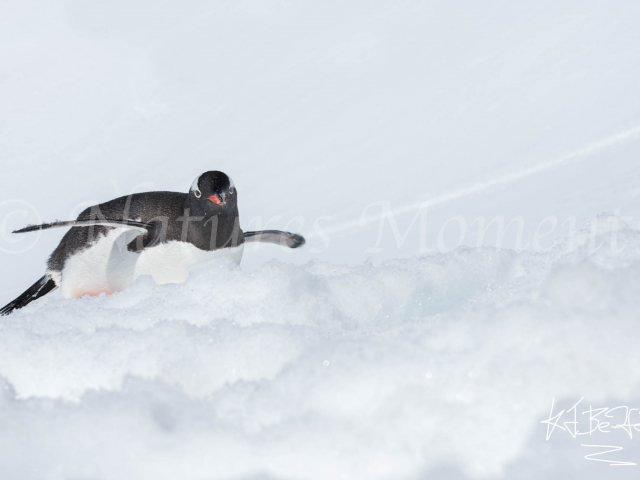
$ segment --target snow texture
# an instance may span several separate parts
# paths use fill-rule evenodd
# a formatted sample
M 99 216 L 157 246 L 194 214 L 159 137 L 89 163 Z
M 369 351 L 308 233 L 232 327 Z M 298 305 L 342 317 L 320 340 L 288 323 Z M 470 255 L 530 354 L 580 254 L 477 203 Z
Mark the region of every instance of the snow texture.
M 61 229 L 13 236 L 10 232 L 28 225 L 75 218 L 85 207 L 130 193 L 153 190 L 185 191 L 205 170 L 222 169 L 236 180 L 242 229 L 302 232 L 309 242 L 297 250 L 249 243 L 239 266 L 221 257 L 191 267 L 185 283 L 158 285 L 145 275 L 114 295 L 64 300 L 57 291 L 0 320 L 0 478 L 9 480 L 182 479 L 498 479 L 637 478 L 639 465 L 616 466 L 584 458 L 602 444 L 624 448 L 599 458 L 639 464 L 637 429 L 611 428 L 573 438 L 571 408 L 579 402 L 580 433 L 589 429 L 588 408 L 640 407 L 640 96 L 636 93 L 640 78 L 640 3 L 555 0 L 530 2 L 380 1 L 109 1 L 53 0 L 45 2 L 7 0 L 0 3 L 0 295 L 6 304 L 44 274 L 46 258 L 65 232 Z M 611 427 L 625 423 L 621 408 L 606 418 Z M 553 432 L 547 423 L 551 417 L 565 410 Z
M 109 297 L 79 299 L 70 308 L 68 300 L 49 296 L 3 321 L 0 331 L 0 374 L 4 380 L 1 469 L 17 478 L 248 478 L 259 475 L 276 478 L 409 478 L 449 464 L 470 476 L 499 476 L 523 457 L 530 437 L 544 444 L 544 421 L 552 398 L 588 397 L 591 402 L 640 397 L 637 313 L 640 309 L 640 232 L 624 227 L 616 240 L 627 247 L 625 256 L 611 254 L 611 224 L 601 217 L 594 237 L 588 224 L 569 242 L 560 242 L 545 254 L 463 248 L 451 253 L 349 268 L 315 262 L 299 267 L 274 261 L 253 273 L 244 272 L 230 261 L 216 260 L 193 267 L 189 280 L 183 284 L 157 285 L 148 277 Z

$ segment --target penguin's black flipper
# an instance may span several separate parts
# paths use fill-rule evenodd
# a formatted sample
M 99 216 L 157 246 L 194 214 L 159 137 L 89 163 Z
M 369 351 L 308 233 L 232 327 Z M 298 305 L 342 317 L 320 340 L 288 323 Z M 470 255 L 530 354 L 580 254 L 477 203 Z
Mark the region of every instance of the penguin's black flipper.
M 50 223 L 38 225 L 31 225 L 21 229 L 13 231 L 12 233 L 25 233 L 53 228 L 72 227 L 80 227 L 96 225 L 112 227 L 129 227 L 147 232 L 149 228 L 149 224 L 131 220 L 122 220 L 118 219 L 114 220 L 108 219 L 92 219 L 90 220 L 58 221 Z
M 145 248 L 152 247 L 158 244 L 166 237 L 167 225 L 159 221 L 150 221 L 146 226 L 146 231 L 137 237 L 127 245 L 127 249 L 131 252 L 136 253 L 142 252 Z
M 44 275 L 34 284 L 19 296 L 0 310 L 0 315 L 5 316 L 39 298 L 56 289 L 57 286 L 53 279 L 48 275 Z
M 274 230 L 266 230 L 260 231 L 244 232 L 244 236 L 245 242 L 255 242 L 272 243 L 281 245 L 285 245 L 291 248 L 297 248 L 304 245 L 305 241 L 304 237 L 300 235 L 282 231 Z

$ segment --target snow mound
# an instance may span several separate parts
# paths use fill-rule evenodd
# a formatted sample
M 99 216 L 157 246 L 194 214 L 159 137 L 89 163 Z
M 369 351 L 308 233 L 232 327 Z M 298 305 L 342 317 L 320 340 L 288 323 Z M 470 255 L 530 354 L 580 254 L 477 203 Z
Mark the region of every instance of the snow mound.
M 640 295 L 640 231 L 598 219 L 544 253 L 462 248 L 450 253 L 349 268 L 314 262 L 301 267 L 274 261 L 251 274 L 220 260 L 196 266 L 185 284 L 158 286 L 146 277 L 114 296 L 68 300 L 50 295 L 0 322 L 0 373 L 4 387 L 0 400 L 0 470 L 5 478 L 199 479 L 204 478 L 422 478 L 447 465 L 471 477 L 499 477 L 531 448 L 531 437 L 544 441 L 546 417 L 552 398 L 631 399 L 640 396 L 638 358 Z

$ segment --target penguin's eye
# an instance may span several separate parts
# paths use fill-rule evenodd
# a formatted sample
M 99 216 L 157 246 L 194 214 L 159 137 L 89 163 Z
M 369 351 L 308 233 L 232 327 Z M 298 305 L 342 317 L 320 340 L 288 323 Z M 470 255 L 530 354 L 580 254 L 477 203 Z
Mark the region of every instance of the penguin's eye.
M 201 197 L 201 193 L 200 190 L 196 189 L 195 191 L 194 189 L 194 193 L 196 197 L 196 198 L 200 198 Z
M 229 188 L 229 193 L 232 194 L 235 192 L 235 189 L 233 185 L 232 184 Z

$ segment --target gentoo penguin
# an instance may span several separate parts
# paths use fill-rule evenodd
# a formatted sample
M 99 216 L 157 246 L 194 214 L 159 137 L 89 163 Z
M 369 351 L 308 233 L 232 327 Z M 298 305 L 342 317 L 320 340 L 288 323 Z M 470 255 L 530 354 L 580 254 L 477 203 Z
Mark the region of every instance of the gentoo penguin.
M 224 255 L 240 263 L 245 242 L 261 242 L 274 243 L 296 248 L 304 244 L 305 240 L 302 236 L 286 232 L 272 230 L 245 232 L 240 229 L 236 187 L 230 177 L 219 171 L 210 171 L 202 174 L 194 181 L 188 193 L 170 192 L 165 191 L 141 193 L 125 196 L 85 209 L 75 221 L 63 221 L 27 227 L 13 233 L 21 233 L 60 227 L 71 227 L 49 258 L 45 275 L 21 295 L 0 310 L 0 314 L 7 315 L 59 287 L 64 298 L 77 298 L 88 295 L 110 294 L 123 289 L 140 275 L 151 275 L 157 284 L 178 283 L 186 281 L 189 266 L 218 255 Z

